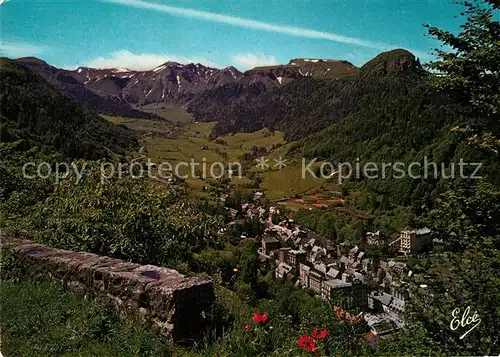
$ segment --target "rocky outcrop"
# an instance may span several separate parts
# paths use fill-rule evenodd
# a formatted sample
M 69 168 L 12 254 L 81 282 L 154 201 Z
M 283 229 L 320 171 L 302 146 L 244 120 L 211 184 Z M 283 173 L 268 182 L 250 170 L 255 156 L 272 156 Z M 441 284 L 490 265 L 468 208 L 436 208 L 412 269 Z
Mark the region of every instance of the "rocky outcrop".
M 1 247 L 11 249 L 22 267 L 29 269 L 38 269 L 51 278 L 60 281 L 69 289 L 88 298 L 103 296 L 112 301 L 120 316 L 124 318 L 132 318 L 141 323 L 149 322 L 162 334 L 170 337 L 177 342 L 188 342 L 198 337 L 204 326 L 205 321 L 214 299 L 213 287 L 211 281 L 193 277 L 186 277 L 175 270 L 149 265 L 141 265 L 91 253 L 67 251 L 53 248 L 27 240 L 15 239 L 1 236 Z
M 420 63 L 420 62 L 413 54 L 406 50 L 402 49 L 398 49 L 389 51 L 380 54 L 365 64 L 361 69 L 361 75 L 364 77 L 376 77 L 392 75 L 421 74 L 425 73 Z

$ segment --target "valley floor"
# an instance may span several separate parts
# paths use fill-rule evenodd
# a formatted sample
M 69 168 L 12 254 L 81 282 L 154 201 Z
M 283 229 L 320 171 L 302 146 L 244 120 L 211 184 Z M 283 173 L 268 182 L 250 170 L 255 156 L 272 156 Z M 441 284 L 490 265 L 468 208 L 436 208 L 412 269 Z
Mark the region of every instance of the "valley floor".
M 246 188 L 257 176 L 261 181 L 259 187 L 269 200 L 277 200 L 288 199 L 308 193 L 318 193 L 331 192 L 337 189 L 336 185 L 323 179 L 315 179 L 310 176 L 302 177 L 302 163 L 300 159 L 287 154 L 294 143 L 286 143 L 282 132 L 263 129 L 253 133 L 239 133 L 220 137 L 212 141 L 209 137 L 215 123 L 195 122 L 189 119 L 189 114 L 181 107 L 169 108 L 170 122 L 105 116 L 106 119 L 116 124 L 122 124 L 126 126 L 140 134 L 143 148 L 141 153 L 147 156 L 154 163 L 158 165 L 164 162 L 168 162 L 174 166 L 180 162 L 189 162 L 193 159 L 197 163 L 206 162 L 208 168 L 213 162 L 219 162 L 224 164 L 241 163 L 244 156 L 251 157 L 247 168 L 241 177 L 232 176 L 231 184 L 237 188 Z M 179 171 L 183 175 L 188 175 L 187 182 L 192 189 L 194 194 L 203 196 L 203 192 L 210 186 L 209 180 L 192 177 L 190 169 L 182 166 Z M 257 167 L 257 159 L 265 157 L 267 167 Z M 284 160 L 284 166 L 280 169 L 275 165 L 280 158 Z M 291 204 L 291 209 L 303 208 L 304 205 Z M 253 154 L 256 149 L 264 151 L 263 153 Z M 322 163 L 318 162 L 317 167 Z

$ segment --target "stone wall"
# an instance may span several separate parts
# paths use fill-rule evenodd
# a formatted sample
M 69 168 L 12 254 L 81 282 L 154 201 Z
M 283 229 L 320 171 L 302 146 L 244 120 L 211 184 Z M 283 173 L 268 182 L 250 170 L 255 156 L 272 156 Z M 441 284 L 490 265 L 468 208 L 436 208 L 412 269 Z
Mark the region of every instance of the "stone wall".
M 185 277 L 175 270 L 149 265 L 141 265 L 112 258 L 84 252 L 75 252 L 52 248 L 32 241 L 15 239 L 1 236 L 1 245 L 12 250 L 16 258 L 25 269 L 37 268 L 50 277 L 60 281 L 69 289 L 88 298 L 104 296 L 111 300 L 121 317 L 132 318 L 141 323 L 149 321 L 162 334 L 170 337 L 177 342 L 188 342 L 197 338 L 202 330 L 214 299 L 213 287 L 211 281 L 193 277 Z

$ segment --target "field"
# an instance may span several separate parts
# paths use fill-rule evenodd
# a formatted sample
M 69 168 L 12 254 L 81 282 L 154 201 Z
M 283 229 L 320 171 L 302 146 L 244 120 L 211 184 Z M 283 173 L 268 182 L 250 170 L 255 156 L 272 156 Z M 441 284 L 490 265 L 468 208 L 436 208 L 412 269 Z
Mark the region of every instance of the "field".
M 253 133 L 239 133 L 223 136 L 211 141 L 209 137 L 215 123 L 198 122 L 188 121 L 189 115 L 182 107 L 172 107 L 168 108 L 172 122 L 104 116 L 115 124 L 123 124 L 141 135 L 142 153 L 158 166 L 163 163 L 168 163 L 174 167 L 180 163 L 197 163 L 198 168 L 195 172 L 195 176 L 200 176 L 203 172 L 210 176 L 210 169 L 213 163 L 221 163 L 225 165 L 240 162 L 243 155 L 252 153 L 254 148 L 264 148 L 268 167 L 263 169 L 256 166 L 258 162 L 250 162 L 249 172 L 260 177 L 262 181 L 260 189 L 264 191 L 268 199 L 273 200 L 298 196 L 308 193 L 322 192 L 334 189 L 333 184 L 326 184 L 325 180 L 313 178 L 310 174 L 302 178 L 302 160 L 287 156 L 292 143 L 286 143 L 282 132 L 263 129 Z M 179 174 L 188 176 L 186 181 L 196 194 L 201 194 L 209 185 L 205 180 L 194 177 L 190 166 L 183 164 L 178 166 Z M 237 177 L 236 171 L 230 182 L 235 185 L 245 185 L 252 181 L 247 177 Z M 279 170 L 275 165 L 281 156 L 286 166 Z M 221 174 L 219 165 L 213 165 L 213 171 L 215 175 Z M 320 162 L 313 166 L 318 167 Z M 237 165 L 232 166 L 237 169 Z
M 188 123 L 192 121 L 193 119 L 192 115 L 186 111 L 184 107 L 176 105 L 172 105 L 168 104 L 158 105 L 150 104 L 141 107 L 141 110 L 147 112 L 155 114 L 161 117 L 169 120 L 173 122 Z

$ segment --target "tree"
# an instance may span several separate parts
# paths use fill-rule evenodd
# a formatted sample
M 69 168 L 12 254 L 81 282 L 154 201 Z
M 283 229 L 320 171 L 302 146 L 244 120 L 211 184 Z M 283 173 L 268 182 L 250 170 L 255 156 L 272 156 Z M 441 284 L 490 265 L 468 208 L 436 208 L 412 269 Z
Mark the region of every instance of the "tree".
M 462 2 L 466 9 L 461 15 L 466 17 L 467 21 L 461 27 L 462 31 L 458 34 L 454 34 L 449 31 L 426 25 L 431 36 L 442 42 L 443 46 L 451 47 L 452 51 L 448 52 L 443 49 L 434 49 L 439 60 L 429 63 L 429 68 L 444 75 L 434 78 L 435 84 L 444 89 L 449 89 L 459 92 L 470 102 L 480 115 L 488 117 L 498 115 L 500 106 L 500 41 L 500 24 L 498 20 L 500 4 L 497 0 L 485 0 L 472 3 L 466 1 Z
M 407 313 L 412 332 L 421 334 L 436 353 L 485 355 L 498 354 L 500 346 L 497 332 L 500 328 L 500 288 L 500 190 L 485 179 L 480 182 L 468 179 L 453 183 L 431 211 L 424 217 L 423 222 L 437 228 L 444 242 L 444 252 L 430 254 L 419 260 L 418 264 L 421 268 L 411 278 L 410 288 L 411 298 Z M 429 64 L 431 68 L 444 74 L 433 79 L 433 84 L 444 90 L 453 90 L 460 94 L 470 109 L 465 117 L 472 126 L 454 131 L 469 134 L 468 142 L 475 151 L 488 151 L 498 161 L 498 152 L 494 146 L 498 142 L 494 135 L 498 129 L 498 113 L 500 81 L 499 73 L 500 59 L 500 27 L 494 16 L 498 14 L 499 5 L 495 1 L 487 0 L 477 4 L 463 3 L 467 10 L 462 14 L 468 18 L 458 35 L 433 27 L 428 27 L 430 34 L 452 48 L 453 52 L 437 50 L 438 60 Z M 476 311 L 482 322 L 464 338 L 459 338 L 474 325 L 463 326 L 457 330 L 450 328 L 454 310 L 460 318 L 469 307 L 471 317 Z
M 326 213 L 322 214 L 318 222 L 317 228 L 320 233 L 327 238 L 332 241 L 335 242 L 337 237 L 337 234 L 335 226 L 336 220 L 334 216 L 330 213 L 328 212 L 324 212 Z
M 361 244 L 362 242 L 364 247 L 365 229 L 364 222 L 361 220 L 359 220 L 356 225 L 356 226 L 354 234 L 354 239 L 360 243 Z

